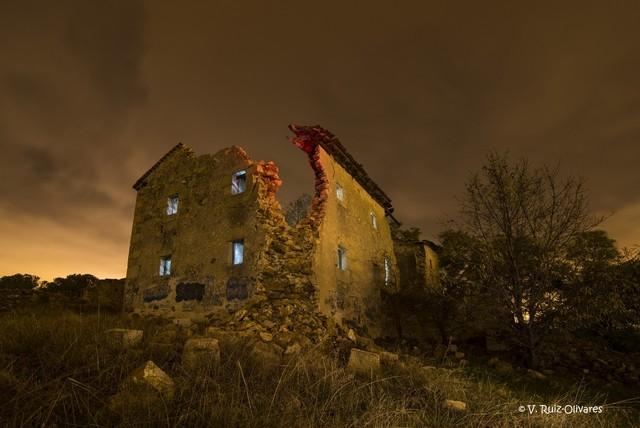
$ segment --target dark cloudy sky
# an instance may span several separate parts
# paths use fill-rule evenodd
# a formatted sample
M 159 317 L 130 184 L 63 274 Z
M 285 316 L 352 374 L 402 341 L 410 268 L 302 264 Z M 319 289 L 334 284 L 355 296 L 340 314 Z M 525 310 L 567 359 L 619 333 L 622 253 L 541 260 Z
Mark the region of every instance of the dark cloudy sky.
M 563 172 L 586 178 L 595 211 L 614 214 L 604 226 L 621 245 L 631 246 L 640 242 L 640 2 L 572 2 L 334 1 L 312 2 L 288 1 L 56 1 L 2 0 L 0 8 L 0 274 L 28 272 L 47 278 L 83 271 L 110 277 L 124 277 L 135 195 L 130 185 L 179 140 L 203 154 L 231 145 L 243 146 L 254 159 L 275 160 L 281 169 L 283 202 L 311 189 L 312 179 L 304 155 L 287 142 L 287 123 L 320 124 L 335 133 L 393 200 L 399 220 L 422 228 L 425 238 L 436 238 L 445 216 L 456 211 L 455 199 L 469 173 L 480 168 L 488 151 L 508 149 L 514 157 L 527 157 L 535 163 L 559 164 Z

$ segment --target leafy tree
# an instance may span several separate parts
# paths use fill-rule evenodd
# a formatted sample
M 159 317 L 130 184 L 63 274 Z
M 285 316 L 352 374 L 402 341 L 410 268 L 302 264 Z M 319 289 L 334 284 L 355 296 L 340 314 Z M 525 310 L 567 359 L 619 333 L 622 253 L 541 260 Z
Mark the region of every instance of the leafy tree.
M 449 230 L 442 233 L 440 237 L 442 248 L 439 256 L 441 269 L 440 280 L 444 295 L 448 297 L 449 305 L 444 312 L 449 333 L 455 336 L 466 338 L 478 336 L 488 333 L 498 334 L 506 329 L 512 319 L 510 308 L 503 304 L 502 295 L 493 288 L 491 282 L 482 280 L 488 275 L 482 258 L 481 243 L 465 231 L 457 230 Z
M 8 276 L 4 276 L 0 278 L 0 289 L 14 289 L 29 290 L 34 288 L 38 286 L 39 277 L 34 275 L 26 274 L 15 274 Z
M 506 155 L 491 154 L 481 173 L 473 175 L 466 185 L 466 192 L 462 199 L 459 219 L 453 223 L 453 229 L 442 236 L 447 259 L 443 267 L 451 280 L 460 281 L 468 287 L 467 293 L 485 298 L 487 302 L 479 312 L 492 313 L 503 322 L 512 339 L 525 350 L 531 367 L 538 365 L 537 352 L 541 340 L 553 327 L 558 315 L 562 314 L 563 297 L 559 291 L 559 285 L 570 281 L 575 264 L 569 258 L 577 240 L 601 221 L 589 214 L 587 194 L 581 181 L 573 178 L 561 180 L 556 171 L 545 168 L 532 169 L 526 161 L 511 162 Z
M 567 328 L 580 329 L 589 329 L 601 336 L 610 336 L 618 330 L 625 329 L 632 325 L 640 323 L 640 264 L 636 254 L 624 254 L 618 251 L 613 240 L 603 231 L 597 230 L 585 233 L 578 237 L 569 248 L 568 257 L 573 267 L 570 283 L 562 285 L 565 313 L 563 319 L 567 324 Z
M 70 296 L 77 297 L 81 296 L 84 290 L 97 284 L 98 278 L 89 274 L 72 274 L 64 278 L 55 278 L 52 282 L 48 283 L 46 289 L 49 291 L 58 292 Z

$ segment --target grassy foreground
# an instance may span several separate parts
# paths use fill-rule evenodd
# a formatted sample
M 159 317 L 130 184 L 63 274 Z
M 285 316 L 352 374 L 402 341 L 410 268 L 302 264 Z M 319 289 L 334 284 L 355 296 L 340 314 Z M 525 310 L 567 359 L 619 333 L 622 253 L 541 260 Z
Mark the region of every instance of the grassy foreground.
M 544 381 L 501 380 L 484 368 L 422 370 L 420 363 L 415 360 L 385 368 L 375 377 L 355 376 L 344 368 L 341 362 L 317 350 L 306 350 L 274 367 L 265 366 L 251 357 L 246 344 L 240 341 L 222 341 L 221 346 L 221 364 L 207 371 L 189 373 L 182 369 L 180 357 L 186 334 L 180 333 L 160 347 L 153 341 L 165 325 L 157 320 L 133 319 L 111 315 L 42 312 L 37 314 L 11 313 L 0 315 L 0 426 L 58 426 L 249 427 L 277 426 L 290 427 L 395 427 L 399 426 L 454 427 L 619 427 L 640 425 L 638 413 L 632 401 L 607 404 L 607 396 L 587 394 L 584 386 L 570 385 L 562 391 L 545 386 Z M 134 399 L 116 412 L 107 405 L 121 383 L 134 369 L 151 359 L 174 379 L 177 388 L 174 399 L 159 406 Z M 560 404 L 605 405 L 600 414 L 530 414 L 517 411 L 522 404 Z M 143 328 L 145 335 L 142 347 L 125 350 L 113 350 L 105 340 L 104 330 L 116 327 Z M 441 406 L 444 399 L 459 400 L 467 403 L 467 412 L 446 410 Z

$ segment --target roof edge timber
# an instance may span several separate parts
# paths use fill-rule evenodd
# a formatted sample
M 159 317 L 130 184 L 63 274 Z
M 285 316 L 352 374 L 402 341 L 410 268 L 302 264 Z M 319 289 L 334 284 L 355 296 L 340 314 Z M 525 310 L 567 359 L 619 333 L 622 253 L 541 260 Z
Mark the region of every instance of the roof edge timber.
M 146 179 L 150 176 L 150 174 L 158 168 L 163 162 L 169 158 L 172 154 L 181 149 L 189 148 L 182 143 L 183 142 L 179 142 L 162 157 L 133 184 L 133 189 L 137 191 L 143 187 L 146 183 Z
M 329 131 L 319 125 L 307 126 L 302 126 L 293 124 L 288 127 L 298 136 L 303 135 L 310 140 L 318 144 L 360 184 L 384 209 L 386 214 L 390 216 L 394 209 L 390 199 L 365 171 L 363 166 L 355 160 L 338 138 Z M 397 222 L 395 218 L 392 219 Z

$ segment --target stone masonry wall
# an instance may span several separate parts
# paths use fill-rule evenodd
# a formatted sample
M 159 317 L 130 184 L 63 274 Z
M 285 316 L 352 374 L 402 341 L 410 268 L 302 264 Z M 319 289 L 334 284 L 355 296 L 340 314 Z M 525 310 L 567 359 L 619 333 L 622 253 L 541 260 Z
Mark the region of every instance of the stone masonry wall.
M 334 137 L 320 127 L 304 127 L 290 126 L 296 136 L 292 140 L 295 145 L 307 153 L 316 177 L 315 193 L 309 216 L 302 222 L 311 229 L 313 242 L 311 246 L 312 263 L 311 274 L 317 287 L 319 308 L 321 312 L 346 328 L 353 328 L 361 333 L 375 337 L 394 333 L 385 329 L 389 324 L 383 315 L 381 294 L 383 290 L 393 292 L 397 287 L 397 269 L 391 233 L 384 208 L 368 193 L 356 179 L 319 144 L 322 139 L 330 145 Z M 337 267 L 337 250 L 340 245 L 346 252 L 346 267 L 343 271 Z M 342 186 L 344 197 L 342 202 L 335 197 L 337 185 Z M 388 277 L 385 282 L 384 258 L 388 261 Z M 375 228 L 371 218 L 372 214 L 376 220 Z
M 183 147 L 175 151 L 159 165 L 147 179 L 147 184 L 138 190 L 130 250 L 125 297 L 126 308 L 142 312 L 149 312 L 175 317 L 202 318 L 209 311 L 221 306 L 228 306 L 232 309 L 244 305 L 243 300 L 256 291 L 258 275 L 267 243 L 264 229 L 257 218 L 262 207 L 259 200 L 263 184 L 262 175 L 265 169 L 264 164 L 252 161 L 243 150 L 235 147 L 222 150 L 214 155 L 195 156 L 190 149 Z M 247 170 L 246 192 L 231 194 L 231 179 L 233 172 Z M 231 265 L 231 241 L 244 239 L 244 264 Z M 160 257 L 171 256 L 171 275 L 166 277 L 159 276 Z M 178 212 L 173 215 L 166 215 L 167 197 L 178 194 Z
M 205 322 L 227 331 L 258 333 L 283 345 L 293 337 L 298 344 L 305 339 L 314 341 L 327 334 L 328 320 L 371 336 L 386 335 L 381 300 L 381 290 L 393 291 L 398 285 L 396 263 L 386 209 L 363 188 L 362 176 L 358 181 L 318 143 L 328 135 L 292 126 L 294 145 L 306 152 L 315 175 L 315 191 L 310 210 L 306 217 L 293 226 L 287 224 L 275 194 L 282 183 L 274 162 L 252 161 L 241 148 L 233 147 L 211 155 L 196 156 L 186 147 L 178 146 L 136 183 L 138 191 L 130 251 L 126 291 L 126 307 L 141 312 Z M 247 190 L 239 195 L 229 194 L 232 173 L 242 169 L 248 172 Z M 245 239 L 245 262 L 240 266 L 230 265 L 230 242 L 235 239 Z M 178 214 L 171 216 L 163 214 L 167 198 L 175 194 L 179 195 Z M 172 270 L 170 277 L 160 277 L 158 270 L 160 258 L 171 254 Z M 337 268 L 337 249 L 339 245 L 347 250 L 347 267 L 343 270 Z M 343 186 L 345 201 L 336 200 L 336 185 Z M 241 297 L 228 291 L 233 287 L 247 287 Z M 385 257 L 389 270 L 385 276 Z

